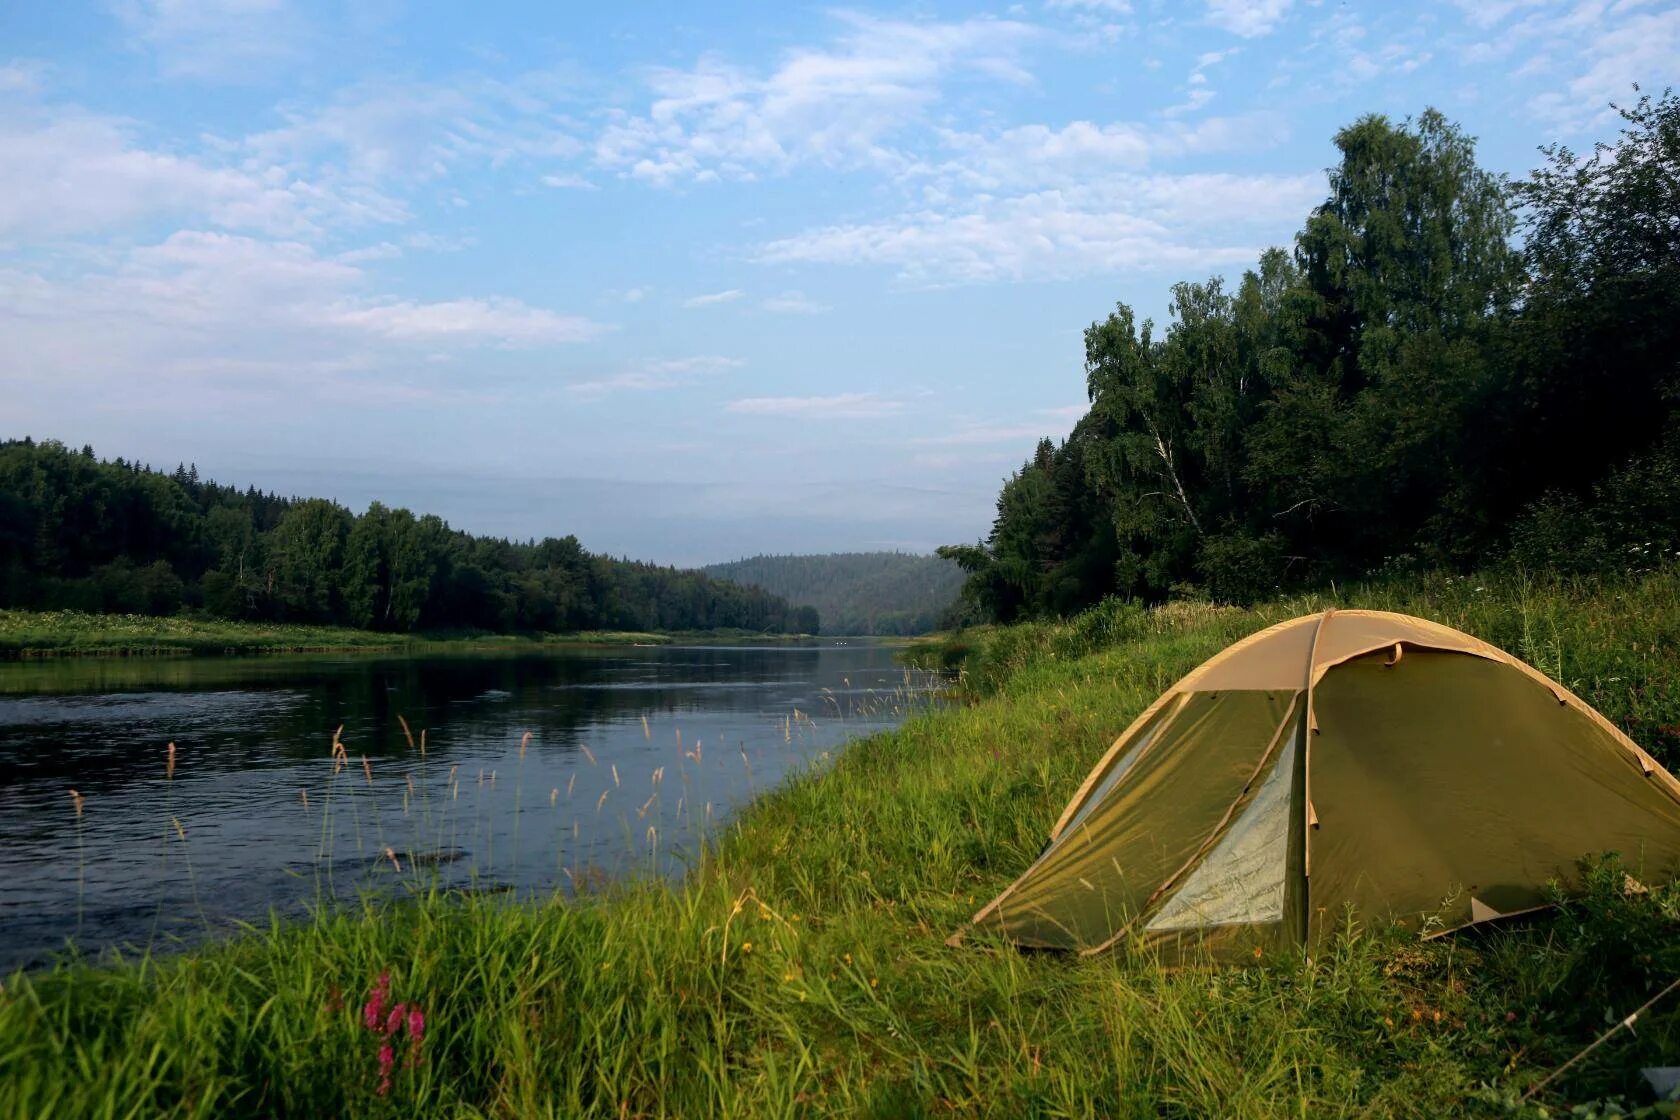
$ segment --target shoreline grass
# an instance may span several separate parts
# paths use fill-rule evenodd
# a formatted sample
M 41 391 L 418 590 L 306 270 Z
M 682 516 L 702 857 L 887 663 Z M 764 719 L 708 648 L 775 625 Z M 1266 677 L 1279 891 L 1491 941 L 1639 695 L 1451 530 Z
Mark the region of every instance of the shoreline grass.
M 727 826 L 681 885 L 633 879 L 579 897 L 538 902 L 440 894 L 325 913 L 177 955 L 112 963 L 71 960 L 6 982 L 0 997 L 0 1115 L 880 1116 L 1540 1116 L 1518 1095 L 1680 973 L 1680 887 L 1629 892 L 1615 863 L 1596 865 L 1586 900 L 1507 928 L 1428 942 L 1354 924 L 1310 958 L 1290 953 L 1249 968 L 1164 968 L 1132 949 L 1092 961 L 1017 952 L 982 938 L 953 950 L 942 939 L 1032 859 L 1066 797 L 1116 732 L 1176 677 L 1244 633 L 1331 601 L 1319 595 L 1242 611 L 1192 603 L 1147 610 L 1113 603 L 1073 620 L 965 634 L 966 700 L 852 744 L 830 765 L 764 795 Z M 1680 725 L 1680 571 L 1661 571 L 1616 584 L 1430 579 L 1345 593 L 1336 604 L 1407 610 L 1463 627 L 1541 665 L 1629 730 Z M 1637 1095 L 1637 1066 L 1680 1062 L 1680 1006 L 1662 1003 L 1546 1090 L 1545 1106 L 1614 1116 Z M 423 1013 L 421 1040 L 368 1014 L 367 1000 L 388 973 L 389 997 Z M 1645 741 L 1672 764 L 1672 743 Z
M 535 648 L 576 645 L 657 645 L 699 641 L 727 643 L 754 642 L 795 643 L 814 640 L 808 635 L 759 634 L 737 630 L 661 632 L 615 631 L 527 634 L 495 634 L 468 632 L 396 634 L 341 627 L 278 623 L 258 623 L 174 616 L 92 614 L 75 611 L 36 611 L 0 609 L 0 661 L 61 657 L 208 656 L 320 653 L 419 651 L 434 648 Z

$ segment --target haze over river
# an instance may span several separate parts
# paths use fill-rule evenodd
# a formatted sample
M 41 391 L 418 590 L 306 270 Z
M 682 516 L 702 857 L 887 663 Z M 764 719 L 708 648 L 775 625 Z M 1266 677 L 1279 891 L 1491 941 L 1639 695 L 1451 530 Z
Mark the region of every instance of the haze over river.
M 580 647 L 540 651 L 194 659 L 113 659 L 0 663 L 0 971 L 40 962 L 71 938 L 87 950 L 119 945 L 166 947 L 279 911 L 295 915 L 316 898 L 437 881 L 447 886 L 542 893 L 634 869 L 677 872 L 730 811 L 856 736 L 893 726 L 929 698 L 930 678 L 896 664 L 891 645 Z M 334 763 L 332 734 L 342 724 L 343 756 Z M 168 743 L 177 746 L 173 776 L 168 773 Z

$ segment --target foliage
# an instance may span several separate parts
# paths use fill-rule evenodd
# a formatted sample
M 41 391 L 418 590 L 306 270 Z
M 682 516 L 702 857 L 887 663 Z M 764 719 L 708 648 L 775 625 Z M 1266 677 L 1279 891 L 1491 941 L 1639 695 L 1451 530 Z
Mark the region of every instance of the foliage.
M 851 746 L 834 763 L 763 798 L 718 838 L 682 884 L 640 879 L 580 897 L 514 902 L 498 894 L 423 894 L 267 928 L 179 955 L 105 962 L 69 960 L 0 988 L 0 1116 L 660 1115 L 1539 1117 L 1518 1096 L 1657 991 L 1680 967 L 1680 890 L 1657 882 L 1631 888 L 1613 861 L 1592 864 L 1585 900 L 1517 925 L 1429 942 L 1355 925 L 1311 959 L 1289 954 L 1249 968 L 1162 968 L 1145 956 L 1074 960 L 978 943 L 950 950 L 942 938 L 1033 859 L 1062 805 L 1100 751 L 1167 683 L 1234 639 L 1324 600 L 1295 599 L 1248 611 L 1188 602 L 1152 609 L 1110 602 L 1072 622 L 971 631 L 971 646 L 1020 649 L 980 696 Z M 1627 581 L 1482 582 L 1445 575 L 1355 588 L 1345 602 L 1425 613 L 1521 651 L 1635 732 L 1680 719 L 1668 652 L 1680 634 L 1680 572 L 1668 567 Z M 1553 1114 L 1618 1115 L 1619 1103 L 1643 1101 L 1636 1068 L 1680 1060 L 1680 1003 L 1661 1003 L 1580 1063 L 1539 1098 Z M 423 1009 L 419 1032 L 386 1008 Z
M 899 552 L 871 552 L 818 555 L 763 555 L 705 567 L 702 571 L 715 578 L 760 588 L 795 605 L 812 607 L 819 613 L 823 633 L 838 635 L 906 635 L 926 633 L 938 627 L 958 596 L 963 577 L 958 567 L 938 558 Z M 801 629 L 814 633 L 815 625 Z
M 1123 306 L 1085 332 L 1089 412 L 1059 447 L 1046 440 L 1002 489 L 987 540 L 941 550 L 969 573 L 964 594 L 985 617 L 999 621 L 1073 613 L 1111 593 L 1158 602 L 1191 585 L 1223 602 L 1251 603 L 1286 591 L 1362 577 L 1406 557 L 1413 566 L 1471 570 L 1502 556 L 1578 571 L 1618 571 L 1647 551 L 1680 548 L 1680 541 L 1680 143 L 1680 97 L 1668 92 L 1624 110 L 1622 136 L 1585 158 L 1558 147 L 1527 181 L 1509 186 L 1476 165 L 1473 142 L 1433 109 L 1401 125 L 1370 115 L 1339 132 L 1327 199 L 1309 215 L 1290 252 L 1272 248 L 1229 290 L 1221 278 L 1175 285 L 1165 331 Z M 1522 252 L 1511 247 L 1519 225 L 1529 234 Z
M 316 626 L 349 626 L 390 633 L 455 629 L 500 633 L 743 629 L 754 632 L 815 632 L 820 619 L 770 594 L 692 572 L 589 554 L 574 537 L 522 543 L 471 536 L 434 517 L 373 503 L 361 517 L 324 499 L 289 499 L 201 480 L 195 468 L 182 467 L 168 475 L 123 460 L 99 461 L 89 447 L 76 453 L 55 442 L 0 441 L 0 606 L 167 616 L 184 608 L 218 619 Z

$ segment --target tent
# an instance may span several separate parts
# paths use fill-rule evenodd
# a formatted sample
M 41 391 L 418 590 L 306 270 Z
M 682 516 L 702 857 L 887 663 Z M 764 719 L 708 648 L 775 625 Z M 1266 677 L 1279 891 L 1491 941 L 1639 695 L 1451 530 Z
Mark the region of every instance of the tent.
M 1548 904 L 1550 882 L 1577 887 L 1582 857 L 1616 850 L 1635 875 L 1669 875 L 1680 861 L 1680 782 L 1593 708 L 1538 671 L 1501 650 L 1446 626 L 1394 613 L 1347 610 L 1294 618 L 1239 641 L 1197 668 L 1148 707 L 1101 758 L 1068 804 L 1038 860 L 972 919 L 1020 945 L 1098 953 L 1133 938 L 1173 955 L 1247 956 L 1259 949 L 1311 944 L 1341 927 L 1349 910 L 1362 922 L 1399 922 L 1428 936 Z

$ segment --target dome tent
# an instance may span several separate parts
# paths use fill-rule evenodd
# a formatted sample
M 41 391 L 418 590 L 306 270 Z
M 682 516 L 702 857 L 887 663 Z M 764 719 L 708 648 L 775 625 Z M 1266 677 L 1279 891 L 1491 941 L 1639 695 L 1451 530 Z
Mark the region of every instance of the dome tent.
M 1099 953 L 1132 936 L 1168 952 L 1229 957 L 1316 941 L 1339 926 L 1347 907 L 1363 920 L 1395 920 L 1425 933 L 1441 932 L 1546 905 L 1549 883 L 1578 884 L 1578 861 L 1589 854 L 1618 850 L 1637 874 L 1670 874 L 1680 860 L 1680 783 L 1597 711 L 1533 668 L 1489 644 L 1439 624 L 1384 611 L 1326 611 L 1281 623 L 1234 644 L 1187 675 L 1142 713 L 1097 764 L 1067 806 L 1037 861 L 972 919 L 1020 945 Z

